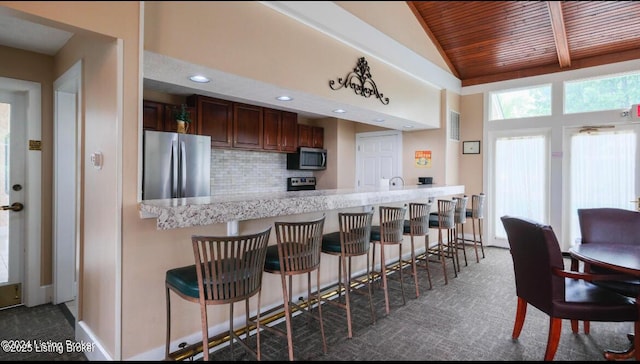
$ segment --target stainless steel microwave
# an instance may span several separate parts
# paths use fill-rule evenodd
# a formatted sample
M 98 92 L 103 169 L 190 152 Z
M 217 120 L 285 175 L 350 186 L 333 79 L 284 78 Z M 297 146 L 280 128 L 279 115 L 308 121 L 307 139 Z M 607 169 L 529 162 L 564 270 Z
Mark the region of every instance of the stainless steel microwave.
M 326 161 L 327 153 L 326 149 L 303 147 L 299 147 L 297 152 L 287 154 L 287 170 L 322 170 L 326 169 Z

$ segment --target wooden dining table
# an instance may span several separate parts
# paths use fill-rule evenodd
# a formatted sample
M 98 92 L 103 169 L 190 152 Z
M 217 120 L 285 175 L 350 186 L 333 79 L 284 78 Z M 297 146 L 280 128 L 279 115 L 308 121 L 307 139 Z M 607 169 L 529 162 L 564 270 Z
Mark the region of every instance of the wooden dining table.
M 640 244 L 636 245 L 615 243 L 590 243 L 575 245 L 568 250 L 571 257 L 579 261 L 611 270 L 640 278 Z M 608 360 L 625 360 L 633 358 L 640 361 L 640 350 L 636 350 L 636 347 L 640 347 L 640 335 L 629 334 L 628 336 L 631 343 L 628 349 L 624 351 L 605 350 L 604 357 Z M 640 289 L 636 294 L 636 304 L 640 311 Z M 572 266 L 572 269 L 576 270 L 576 266 Z

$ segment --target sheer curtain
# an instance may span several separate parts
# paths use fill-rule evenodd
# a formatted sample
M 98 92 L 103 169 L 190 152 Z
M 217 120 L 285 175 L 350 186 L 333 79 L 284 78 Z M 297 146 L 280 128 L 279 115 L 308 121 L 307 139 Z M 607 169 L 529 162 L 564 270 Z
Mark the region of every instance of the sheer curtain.
M 635 199 L 636 159 L 636 144 L 637 136 L 633 129 L 617 129 L 612 130 L 581 132 L 572 135 L 570 143 L 570 206 L 569 212 L 571 217 L 570 242 L 575 242 L 580 236 L 577 208 L 607 207 L 633 209 L 631 202 Z
M 496 142 L 495 163 L 495 199 L 496 205 L 494 219 L 494 230 L 497 238 L 507 238 L 500 217 L 506 215 L 528 218 L 539 222 L 546 223 L 547 219 L 546 213 L 548 180 L 547 155 L 547 139 L 545 135 L 529 135 L 531 136 L 508 137 L 498 138 Z

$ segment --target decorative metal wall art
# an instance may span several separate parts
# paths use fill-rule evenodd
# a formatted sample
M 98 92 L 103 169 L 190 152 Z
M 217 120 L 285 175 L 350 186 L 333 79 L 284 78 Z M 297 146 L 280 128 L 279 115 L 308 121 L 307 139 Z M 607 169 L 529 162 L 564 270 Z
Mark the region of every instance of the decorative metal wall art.
M 344 87 L 347 88 L 352 88 L 356 94 L 368 98 L 373 95 L 385 105 L 389 104 L 389 98 L 380 93 L 371 75 L 368 64 L 364 57 L 360 57 L 356 67 L 344 78 L 338 78 L 336 86 L 336 80 L 330 80 L 329 85 L 332 90 L 338 90 Z

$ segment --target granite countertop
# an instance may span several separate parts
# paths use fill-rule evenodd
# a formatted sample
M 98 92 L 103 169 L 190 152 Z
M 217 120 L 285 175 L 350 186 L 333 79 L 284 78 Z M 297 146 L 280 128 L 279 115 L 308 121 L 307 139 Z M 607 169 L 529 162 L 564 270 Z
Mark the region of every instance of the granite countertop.
M 363 188 L 357 189 L 331 189 L 325 190 L 249 193 L 225 195 L 217 195 L 206 197 L 148 200 L 140 201 L 139 208 L 141 218 L 157 218 L 157 228 L 161 230 L 263 218 L 331 210 L 361 206 L 423 199 L 464 193 L 464 185 L 418 185 L 416 186 Z

